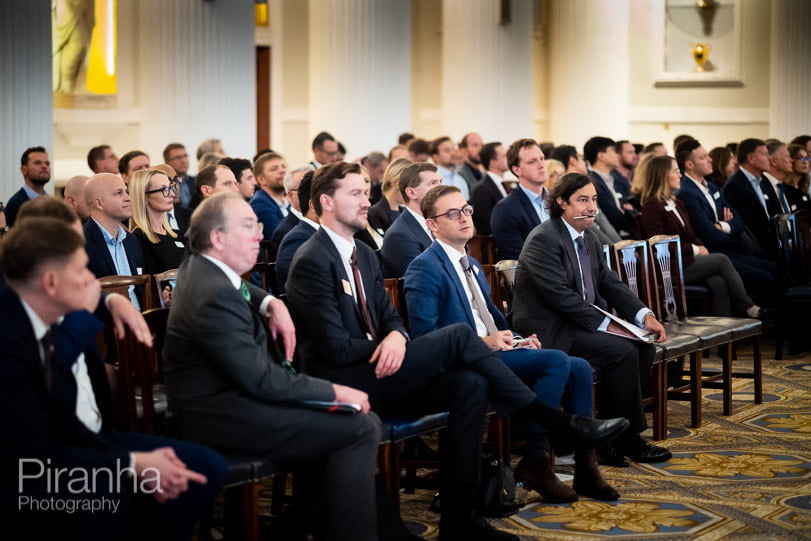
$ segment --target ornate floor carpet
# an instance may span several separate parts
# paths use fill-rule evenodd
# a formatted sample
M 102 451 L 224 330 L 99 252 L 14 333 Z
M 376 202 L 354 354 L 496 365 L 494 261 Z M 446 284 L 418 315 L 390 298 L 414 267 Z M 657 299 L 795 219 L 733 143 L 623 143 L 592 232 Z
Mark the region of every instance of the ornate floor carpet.
M 661 444 L 672 450 L 673 458 L 666 463 L 650 465 L 633 464 L 628 468 L 602 467 L 603 474 L 623 495 L 616 503 L 583 499 L 572 504 L 546 504 L 537 499 L 527 502 L 518 514 L 505 519 L 490 519 L 500 528 L 518 535 L 524 540 L 544 539 L 565 540 L 721 540 L 788 540 L 811 539 L 811 354 L 791 356 L 781 362 L 768 359 L 774 349 L 769 345 L 764 347 L 764 403 L 753 405 L 752 380 L 736 379 L 733 384 L 733 414 L 727 417 L 722 415 L 720 390 L 704 389 L 703 424 L 699 429 L 689 428 L 689 404 L 670 401 L 669 406 L 669 438 Z M 437 537 L 438 516 L 428 509 L 434 493 L 425 489 L 403 496 L 402 514 L 414 532 L 429 540 Z M 742 367 L 751 367 L 751 351 L 742 350 L 738 357 Z M 567 473 L 567 467 L 557 467 L 561 473 Z

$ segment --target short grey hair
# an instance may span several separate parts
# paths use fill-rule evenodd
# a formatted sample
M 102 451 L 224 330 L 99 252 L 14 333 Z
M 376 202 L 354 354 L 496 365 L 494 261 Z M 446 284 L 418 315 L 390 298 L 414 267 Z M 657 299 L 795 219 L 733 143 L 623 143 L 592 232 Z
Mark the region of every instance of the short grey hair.
M 302 179 L 303 175 L 310 171 L 315 171 L 315 167 L 311 164 L 307 163 L 307 164 L 300 166 L 295 169 L 288 171 L 283 181 L 283 184 L 286 192 L 294 189 L 294 178 L 296 173 L 302 172 Z
M 227 201 L 232 200 L 245 201 L 239 192 L 222 192 L 213 195 L 200 203 L 192 215 L 188 232 L 191 252 L 195 254 L 203 254 L 212 248 L 210 237 L 212 231 L 225 229 L 227 222 L 225 208 Z

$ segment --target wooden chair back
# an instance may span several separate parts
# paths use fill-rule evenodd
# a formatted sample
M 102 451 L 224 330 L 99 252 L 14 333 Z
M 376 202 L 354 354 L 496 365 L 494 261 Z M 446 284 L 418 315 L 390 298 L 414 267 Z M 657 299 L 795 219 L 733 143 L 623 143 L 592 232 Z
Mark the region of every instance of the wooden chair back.
M 792 229 L 794 243 L 793 244 L 794 255 L 793 260 L 794 282 L 797 285 L 806 285 L 811 284 L 811 210 L 805 209 L 797 211 L 791 215 Z
M 649 274 L 648 246 L 646 241 L 626 240 L 614 244 L 611 251 L 613 258 L 610 267 L 629 288 L 647 307 L 652 308 L 655 303 L 655 297 Z
M 511 312 L 513 293 L 513 288 L 515 280 L 515 274 L 518 267 L 518 260 L 502 260 L 493 265 L 497 275 L 497 282 L 500 293 L 500 298 L 502 305 L 497 305 L 500 309 L 503 305 L 503 311 L 505 315 Z
M 495 243 L 492 235 L 476 235 L 468 241 L 467 246 L 468 255 L 476 259 L 481 265 L 491 264 L 495 264 Z
M 406 306 L 404 290 L 404 278 L 388 278 L 384 279 L 384 287 L 388 295 L 393 306 L 400 316 L 400 317 L 407 330 L 409 326 L 407 308 Z
M 136 293 L 139 297 L 142 311 L 149 309 L 153 306 L 151 280 L 151 275 L 124 276 L 122 275 L 114 275 L 98 278 L 104 293 L 118 293 L 129 299 L 129 286 L 136 286 Z
M 653 303 L 652 310 L 660 321 L 674 321 L 684 319 L 687 315 L 687 307 L 679 236 L 657 235 L 648 239 L 649 256 L 651 272 Z
M 171 303 L 171 294 L 165 295 L 163 291 L 164 287 L 168 284 L 173 291 L 175 286 L 177 277 L 178 269 L 169 269 L 169 270 L 156 274 L 152 275 L 152 296 L 153 304 L 152 308 L 168 308 Z
M 156 395 L 166 396 L 158 387 L 161 383 L 162 353 L 168 319 L 169 308 L 158 308 L 145 311 L 143 315 L 153 336 L 153 347 L 146 346 L 137 340 L 128 327 L 124 336 L 117 336 L 116 340 L 118 363 L 118 382 L 119 424 L 123 430 L 151 434 L 159 433 L 157 420 L 158 414 L 156 410 Z

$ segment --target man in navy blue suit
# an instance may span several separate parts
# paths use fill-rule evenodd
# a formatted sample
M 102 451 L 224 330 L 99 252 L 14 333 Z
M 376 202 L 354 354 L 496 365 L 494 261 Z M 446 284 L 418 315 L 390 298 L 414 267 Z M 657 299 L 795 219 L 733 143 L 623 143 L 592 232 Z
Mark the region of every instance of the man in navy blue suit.
M 498 259 L 517 259 L 526 238 L 534 227 L 547 220 L 549 216 L 546 207 L 547 190 L 544 186 L 546 179 L 545 157 L 538 143 L 533 139 L 519 139 L 511 144 L 507 152 L 507 161 L 510 171 L 518 177 L 519 186 L 494 207 L 491 217 L 491 230 L 494 237 Z
M 567 411 L 587 417 L 593 415 L 592 391 L 593 375 L 591 366 L 585 359 L 567 356 L 563 351 L 543 349 L 535 334 L 523 340 L 509 329 L 506 319 L 490 300 L 490 287 L 477 261 L 466 255 L 465 245 L 475 235 L 472 219 L 473 207 L 467 204 L 457 187 L 443 185 L 431 189 L 422 201 L 422 208 L 428 226 L 437 240 L 410 264 L 405 276 L 405 290 L 411 334 L 420 336 L 454 323 L 462 323 L 473 327 L 481 338 L 535 393 L 539 400 L 554 408 L 564 406 Z M 527 452 L 515 472 L 516 478 L 538 492 L 549 502 L 570 502 L 577 499 L 577 493 L 603 500 L 614 500 L 620 495 L 601 478 L 593 449 L 581 449 L 576 452 L 574 489 L 562 484 L 554 474 L 546 431 L 538 423 L 530 423 Z
M 400 215 L 386 232 L 381 250 L 384 278 L 398 278 L 404 276 L 409 263 L 432 243 L 432 238 L 430 232 L 427 228 L 420 206 L 422 199 L 429 189 L 442 183 L 442 178 L 438 172 L 437 167 L 432 164 L 424 162 L 417 162 L 404 169 L 400 177 L 400 189 L 405 204 Z
M 84 226 L 85 246 L 89 260 L 88 267 L 96 277 L 119 275 L 134 276 L 143 274 L 144 260 L 142 248 L 138 240 L 127 232 L 121 223 L 133 216 L 127 188 L 120 176 L 102 172 L 88 179 L 85 189 L 90 216 Z M 130 297 L 136 307 L 140 307 L 140 302 L 133 287 L 130 291 Z
M 2 410 L 15 413 L 6 417 L 7 437 L 0 446 L 4 466 L 0 478 L 0 503 L 3 509 L 16 509 L 6 526 L 24 531 L 30 538 L 107 539 L 150 538 L 155 539 L 190 539 L 199 514 L 210 504 L 224 480 L 226 465 L 221 456 L 204 447 L 161 437 L 111 431 L 112 401 L 103 366 L 94 343 L 102 324 L 89 313 L 99 298 L 99 285 L 88 268 L 81 234 L 58 218 L 26 218 L 25 226 L 13 231 L 4 239 L 0 260 L 9 286 L 0 288 L 0 344 L 2 355 Z M 82 509 L 83 502 L 96 502 L 99 506 L 95 513 Z M 62 479 L 54 485 L 52 475 L 61 470 Z
M 728 256 L 751 292 L 758 293 L 758 303 L 769 305 L 777 296 L 777 268 L 775 263 L 742 250 L 741 235 L 746 234 L 744 222 L 738 214 L 729 204 L 717 186 L 704 178 L 712 173 L 712 160 L 706 150 L 699 141 L 692 139 L 681 144 L 676 151 L 677 162 L 684 176 L 677 197 L 685 204 L 692 228 L 710 252 L 720 252 Z
M 286 175 L 286 165 L 282 156 L 271 151 L 260 156 L 254 164 L 254 172 L 258 187 L 253 197 L 249 202 L 264 228 L 264 240 L 270 240 L 274 231 L 281 221 L 288 215 L 290 204 L 285 196 L 284 179 Z
M 40 146 L 27 148 L 22 155 L 20 170 L 24 179 L 24 186 L 10 197 L 5 207 L 6 222 L 8 227 L 13 227 L 18 210 L 22 204 L 45 193 L 44 187 L 49 181 L 51 176 L 50 163 L 46 149 Z
M 292 260 L 298 248 L 312 236 L 319 228 L 319 218 L 311 204 L 310 197 L 312 180 L 314 175 L 313 171 L 307 171 L 298 188 L 298 193 L 302 218 L 282 239 L 278 251 L 274 268 L 276 274 L 278 291 L 276 293 L 281 294 L 285 293 L 287 279 Z
M 764 257 L 773 258 L 777 253 L 777 241 L 773 233 L 771 218 L 782 211 L 778 196 L 771 184 L 762 174 L 770 168 L 769 154 L 765 142 L 759 139 L 745 139 L 738 144 L 737 157 L 740 168 L 726 182 L 722 190 L 723 194 L 755 237 Z

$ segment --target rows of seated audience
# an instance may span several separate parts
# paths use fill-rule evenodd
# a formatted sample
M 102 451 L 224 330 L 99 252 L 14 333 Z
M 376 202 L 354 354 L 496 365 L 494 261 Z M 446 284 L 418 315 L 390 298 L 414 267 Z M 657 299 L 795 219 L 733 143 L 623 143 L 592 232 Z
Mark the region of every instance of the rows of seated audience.
M 15 442 L 3 443 L 4 458 L 47 458 L 66 467 L 102 467 L 123 459 L 149 489 L 123 499 L 123 513 L 93 517 L 57 512 L 18 511 L 15 520 L 35 533 L 67 532 L 84 539 L 125 538 L 132 527 L 160 539 L 187 539 L 224 482 L 226 463 L 220 453 L 239 452 L 281 461 L 320 464 L 320 475 L 300 489 L 325 505 L 317 524 L 304 525 L 320 539 L 412 539 L 390 498 L 379 496 L 375 460 L 383 419 L 448 411 L 447 434 L 440 452 L 441 539 L 517 540 L 516 536 L 495 528 L 475 510 L 484 421 L 490 410 L 527 419 L 526 448 L 514 476 L 550 503 L 567 503 L 582 497 L 615 501 L 621 494 L 602 478 L 599 466 L 668 461 L 670 452 L 640 436 L 648 427 L 642 402 L 650 396 L 654 343 L 632 340 L 600 310 L 610 310 L 650 334 L 651 342 L 664 342 L 667 333 L 654 314 L 606 267 L 602 247 L 625 240 L 678 235 L 685 283 L 708 288 L 708 315 L 770 320 L 786 284 L 776 262 L 779 247 L 773 217 L 811 208 L 811 135 L 787 142 L 751 138 L 708 150 L 694 136 L 677 136 L 669 156 L 663 143 L 638 144 L 596 135 L 578 147 L 523 138 L 507 144 L 468 132 L 459 143 L 445 136 L 428 141 L 405 133 L 387 154 L 374 151 L 349 163 L 343 144 L 325 131 L 312 140 L 312 161 L 295 166 L 270 148 L 250 158 L 228 156 L 219 139 L 207 139 L 197 148 L 197 175 L 192 175 L 187 147 L 174 141 L 165 147 L 160 165 L 139 149 L 118 156 L 108 144 L 91 148 L 86 159 L 92 174 L 69 178 L 60 200 L 46 193 L 52 169 L 46 148 L 30 147 L 20 156 L 23 185 L 0 210 L 0 296 L 3 358 L 5 406 L 27 412 L 14 421 Z M 143 287 L 130 286 L 126 296 L 101 292 L 97 278 L 157 274 L 176 269 L 165 339 L 163 375 L 174 422 L 167 437 L 116 432 L 109 421 L 115 359 L 96 348 L 102 320 L 150 345 L 152 338 L 140 312 L 146 309 Z M 467 246 L 475 236 L 491 242 L 496 260 L 517 260 L 510 313 L 493 303 L 490 284 Z M 359 415 L 340 415 L 303 406 L 306 401 L 334 401 L 358 403 Z M 554 475 L 555 454 L 573 453 L 575 475 L 571 487 Z M 382 284 L 399 278 L 408 312 L 404 322 Z M 265 290 L 251 273 L 259 262 L 271 265 L 276 286 Z M 14 474 L 4 473 L 2 505 L 12 505 Z M 43 497 L 47 487 L 32 481 L 30 493 Z M 158 485 L 147 481 L 150 467 L 160 473 Z

